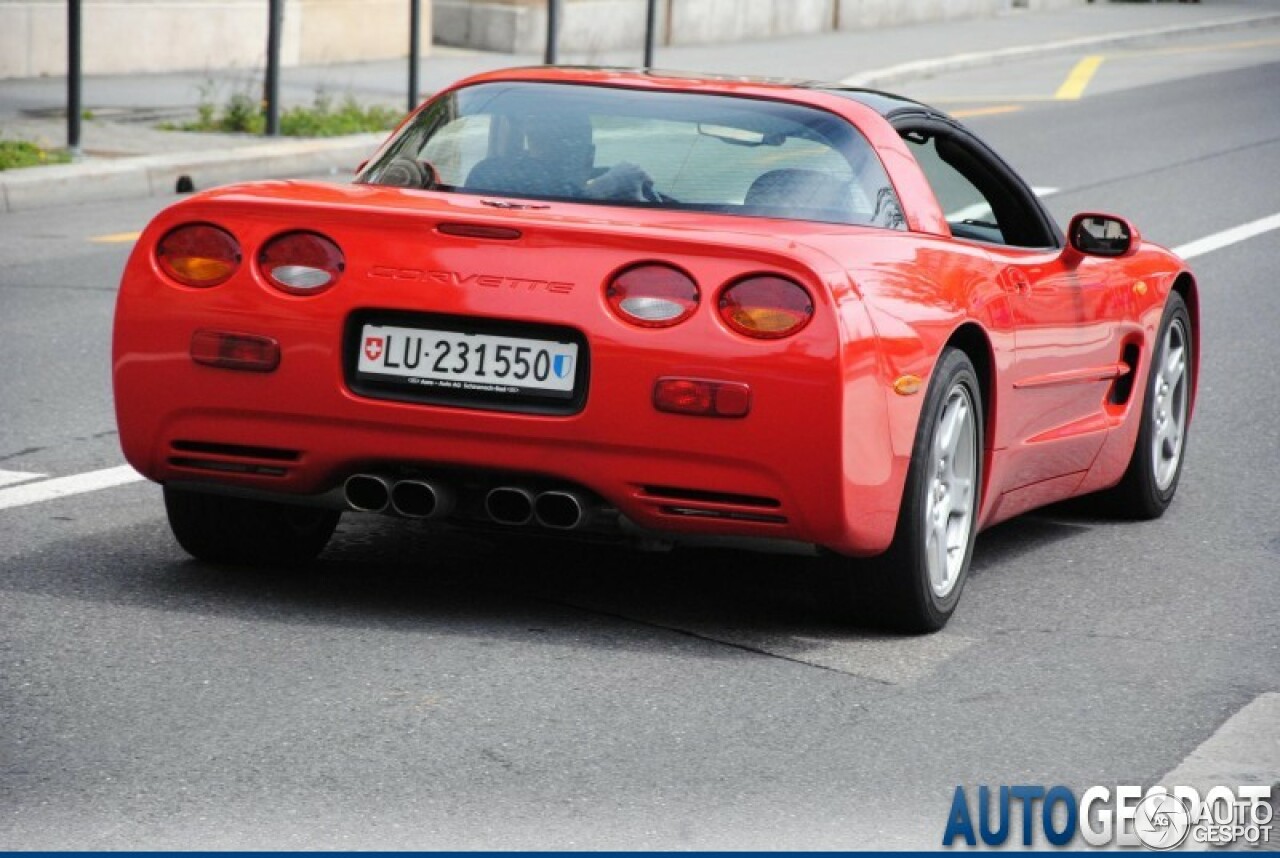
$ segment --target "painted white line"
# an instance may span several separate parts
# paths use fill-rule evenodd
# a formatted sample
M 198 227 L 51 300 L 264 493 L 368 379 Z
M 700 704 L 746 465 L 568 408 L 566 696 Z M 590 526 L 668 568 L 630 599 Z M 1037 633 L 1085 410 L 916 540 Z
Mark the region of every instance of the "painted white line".
M 1174 253 L 1186 260 L 1241 242 L 1272 230 L 1280 229 L 1280 213 L 1278 213 L 1181 245 L 1172 249 Z
M 1077 37 L 995 50 L 966 53 L 914 61 L 852 75 L 841 80 L 842 85 L 852 87 L 875 87 L 933 76 L 944 73 L 994 65 L 1008 61 L 1076 51 L 1081 49 L 1088 50 L 1165 37 L 1215 31 L 1266 23 L 1276 20 L 1280 15 L 1272 13 L 1227 18 L 1194 23 L 1189 25 L 1177 25 L 1092 36 Z
M 130 466 L 125 465 L 64 477 L 45 480 L 0 490 L 0 510 L 118 486 L 145 479 Z
M 27 472 L 0 470 L 0 487 L 28 481 L 44 477 L 44 474 Z

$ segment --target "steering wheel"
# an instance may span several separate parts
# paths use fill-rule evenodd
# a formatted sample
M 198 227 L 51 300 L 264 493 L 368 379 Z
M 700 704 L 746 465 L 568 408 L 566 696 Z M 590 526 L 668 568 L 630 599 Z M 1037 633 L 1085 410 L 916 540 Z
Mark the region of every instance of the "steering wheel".
M 397 187 L 415 189 L 429 189 L 437 185 L 437 173 L 430 163 L 406 158 L 396 158 L 390 162 L 377 179 L 379 184 Z
M 647 180 L 641 184 L 641 193 L 646 201 L 654 203 L 663 203 L 670 204 L 679 203 L 676 199 L 660 192 L 655 188 L 652 180 Z

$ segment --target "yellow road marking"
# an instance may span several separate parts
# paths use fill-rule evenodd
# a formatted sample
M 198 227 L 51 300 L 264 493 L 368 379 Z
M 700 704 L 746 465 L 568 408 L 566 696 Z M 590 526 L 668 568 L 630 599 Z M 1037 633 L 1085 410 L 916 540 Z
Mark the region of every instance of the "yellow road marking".
M 1081 98 L 1085 90 L 1105 58 L 1100 55 L 1091 55 L 1083 58 L 1074 66 L 1063 83 L 1056 92 L 1054 97 L 1058 100 L 1076 100 Z
M 1005 95 L 960 95 L 928 96 L 926 99 L 928 103 L 937 104 L 957 103 L 962 104 L 1018 102 L 1025 103 L 1046 102 L 1055 100 L 1052 96 L 1040 95 Z
M 956 110 L 949 113 L 953 118 L 966 118 L 995 115 L 1006 114 L 1021 111 L 1024 107 L 1021 105 L 1005 104 L 986 107 Z
M 116 243 L 127 243 L 136 241 L 140 236 L 141 232 L 126 232 L 90 237 L 88 240 L 95 243 L 101 243 L 105 244 Z

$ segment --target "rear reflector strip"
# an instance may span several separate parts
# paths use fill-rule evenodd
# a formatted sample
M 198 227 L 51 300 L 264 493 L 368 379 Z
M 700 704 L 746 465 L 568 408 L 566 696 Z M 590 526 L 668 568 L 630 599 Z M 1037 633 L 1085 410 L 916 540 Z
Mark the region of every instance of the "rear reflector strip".
M 513 228 L 476 224 L 445 222 L 437 225 L 437 231 L 446 235 L 497 240 L 515 240 L 521 238 L 522 234 L 520 230 Z
M 253 372 L 272 372 L 278 367 L 280 360 L 280 345 L 272 338 L 254 335 L 204 330 L 193 333 L 190 349 L 191 359 L 199 364 L 220 368 Z
M 751 394 L 750 388 L 747 384 L 696 379 L 667 377 L 656 380 L 653 395 L 653 405 L 659 411 L 697 416 L 737 418 L 746 416 L 750 410 Z

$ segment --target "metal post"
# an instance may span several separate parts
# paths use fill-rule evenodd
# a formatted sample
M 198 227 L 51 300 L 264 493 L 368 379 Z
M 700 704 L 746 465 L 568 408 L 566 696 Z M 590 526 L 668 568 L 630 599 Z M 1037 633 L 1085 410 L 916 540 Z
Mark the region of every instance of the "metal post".
M 410 0 L 410 26 L 408 98 L 408 110 L 413 111 L 417 106 L 419 98 L 419 72 L 421 0 Z
M 544 60 L 545 65 L 555 65 L 558 61 L 558 38 L 559 22 L 562 0 L 547 0 L 547 39 Z
M 652 68 L 654 62 L 654 56 L 657 28 L 657 16 L 658 0 L 647 0 L 647 15 L 644 52 L 644 68 Z
M 264 84 L 265 134 L 269 136 L 278 136 L 280 107 L 279 103 L 280 83 L 280 63 L 281 35 L 283 27 L 284 0 L 269 0 L 269 10 L 266 71 Z
M 68 60 L 67 83 L 67 147 L 73 159 L 81 155 L 82 81 L 81 52 L 81 0 L 68 0 Z

